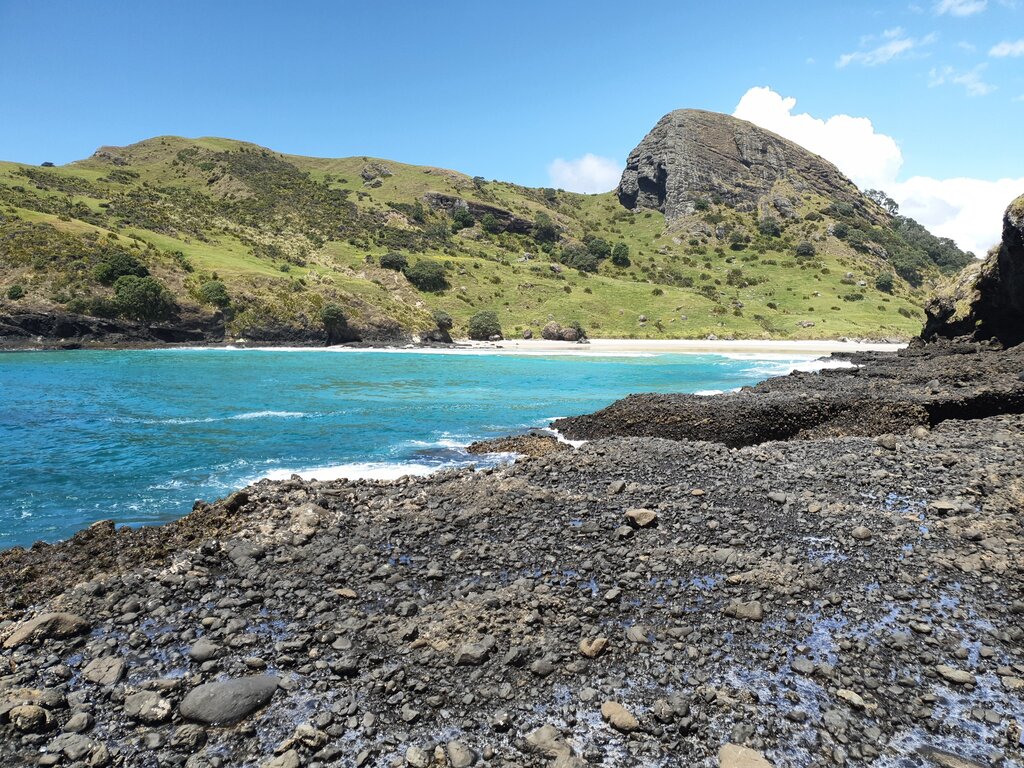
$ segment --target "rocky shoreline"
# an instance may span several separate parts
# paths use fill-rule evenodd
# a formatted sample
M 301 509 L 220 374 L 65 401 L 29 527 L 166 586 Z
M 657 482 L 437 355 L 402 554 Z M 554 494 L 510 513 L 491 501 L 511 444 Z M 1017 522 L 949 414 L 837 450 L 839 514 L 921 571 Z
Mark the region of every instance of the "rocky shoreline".
M 10 765 L 141 766 L 684 766 L 1000 766 L 1024 760 L 1024 531 L 1024 418 L 1019 411 L 1024 360 L 1019 350 L 950 343 L 855 358 L 860 367 L 790 375 L 735 395 L 669 399 L 677 420 L 647 400 L 562 425 L 592 440 L 576 449 L 532 436 L 539 455 L 484 471 L 461 470 L 388 482 L 264 481 L 165 526 L 132 530 L 98 523 L 65 543 L 0 552 L 0 750 Z M 611 412 L 622 416 L 620 432 L 666 423 L 666 436 L 606 436 Z M 762 433 L 772 412 L 789 426 L 786 436 Z M 706 415 L 689 428 L 696 402 Z M 994 413 L 978 403 L 1011 403 Z

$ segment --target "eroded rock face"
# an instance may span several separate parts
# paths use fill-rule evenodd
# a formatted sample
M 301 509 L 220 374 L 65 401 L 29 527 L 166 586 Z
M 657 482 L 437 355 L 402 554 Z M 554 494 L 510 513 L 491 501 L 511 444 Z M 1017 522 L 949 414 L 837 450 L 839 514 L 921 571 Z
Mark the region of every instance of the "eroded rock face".
M 1012 202 L 1004 215 L 1002 241 L 998 248 L 992 250 L 984 261 L 970 265 L 939 291 L 926 307 L 927 321 L 921 336 L 925 339 L 969 337 L 978 340 L 996 339 L 1008 347 L 1024 342 L 1024 195 Z
M 674 111 L 664 116 L 630 154 L 618 188 L 619 201 L 628 209 L 647 208 L 663 211 L 669 222 L 694 210 L 699 200 L 718 199 L 740 209 L 753 210 L 764 196 L 777 209 L 790 203 L 778 191 L 787 186 L 794 192 L 813 191 L 837 202 L 850 202 L 870 218 L 882 217 L 881 211 L 863 198 L 854 184 L 829 162 L 794 143 L 748 122 L 723 114 L 689 109 Z

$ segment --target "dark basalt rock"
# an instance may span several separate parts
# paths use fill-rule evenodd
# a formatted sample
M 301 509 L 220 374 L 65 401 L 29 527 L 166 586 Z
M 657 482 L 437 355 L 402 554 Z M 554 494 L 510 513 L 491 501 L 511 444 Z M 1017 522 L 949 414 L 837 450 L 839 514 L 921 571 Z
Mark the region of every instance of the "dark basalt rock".
M 437 192 L 428 192 L 423 197 L 424 202 L 436 210 L 440 210 L 450 214 L 457 208 L 465 208 L 478 220 L 488 214 L 494 216 L 502 225 L 505 231 L 517 234 L 526 234 L 532 230 L 533 225 L 531 221 L 519 217 L 507 210 L 499 207 L 473 201 L 468 201 L 456 196 Z
M 620 202 L 628 209 L 647 208 L 662 211 L 669 222 L 693 211 L 698 200 L 719 199 L 733 207 L 752 211 L 763 198 L 783 215 L 789 204 L 784 197 L 773 193 L 776 183 L 784 182 L 797 191 L 810 190 L 836 202 L 850 202 L 869 218 L 882 221 L 884 212 L 862 196 L 854 184 L 829 162 L 794 143 L 744 120 L 713 112 L 686 109 L 674 111 L 664 116 L 630 154 L 617 191 Z
M 142 323 L 119 319 L 108 319 L 62 312 L 26 312 L 20 313 L 0 314 L 0 348 L 18 348 L 44 346 L 66 348 L 76 348 L 87 344 L 130 345 L 156 345 L 170 343 L 217 343 L 223 341 L 225 333 L 223 316 L 219 313 L 211 316 L 185 315 L 173 321 L 157 323 Z
M 1024 196 L 1020 196 L 1008 207 L 1004 216 L 1002 242 L 984 261 L 970 265 L 939 291 L 926 307 L 927 321 L 921 336 L 926 339 L 967 337 L 978 340 L 995 339 L 1007 346 L 1019 344 L 1024 340 Z

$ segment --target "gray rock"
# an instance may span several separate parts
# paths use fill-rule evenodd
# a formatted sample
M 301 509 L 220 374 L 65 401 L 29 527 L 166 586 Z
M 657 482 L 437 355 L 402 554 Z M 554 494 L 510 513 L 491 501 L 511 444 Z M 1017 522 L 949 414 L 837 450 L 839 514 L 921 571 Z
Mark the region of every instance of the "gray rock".
M 45 613 L 17 626 L 13 633 L 3 641 L 3 645 L 5 649 L 15 648 L 23 644 L 34 644 L 51 639 L 59 639 L 78 635 L 84 633 L 90 628 L 90 624 L 80 616 L 69 613 Z
M 228 724 L 239 721 L 270 702 L 280 682 L 280 678 L 269 675 L 259 675 L 203 684 L 193 689 L 186 695 L 179 708 L 182 717 L 188 720 L 211 725 Z
M 124 713 L 131 718 L 147 724 L 156 724 L 164 722 L 170 718 L 172 710 L 170 702 L 154 691 L 142 691 L 129 695 L 124 702 Z
M 91 661 L 83 670 L 82 675 L 84 679 L 102 686 L 113 686 L 122 679 L 125 669 L 125 661 L 118 657 L 101 657 Z
M 221 646 L 204 637 L 196 641 L 190 648 L 188 652 L 189 657 L 199 664 L 218 657 L 224 650 Z

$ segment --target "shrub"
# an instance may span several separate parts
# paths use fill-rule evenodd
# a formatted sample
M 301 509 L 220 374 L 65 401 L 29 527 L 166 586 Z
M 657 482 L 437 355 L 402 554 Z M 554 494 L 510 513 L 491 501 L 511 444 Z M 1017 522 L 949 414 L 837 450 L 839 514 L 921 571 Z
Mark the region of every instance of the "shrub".
M 841 297 L 844 301 L 851 302 L 861 301 L 865 298 L 863 294 L 854 292 L 842 295 Z
M 537 216 L 534 224 L 533 231 L 534 239 L 540 242 L 555 242 L 558 238 L 558 231 L 549 215 L 541 211 Z
M 496 313 L 492 311 L 481 311 L 471 317 L 468 326 L 468 334 L 470 339 L 477 340 L 488 340 L 493 336 L 502 334 L 500 323 Z
M 343 339 L 348 327 L 347 318 L 342 307 L 334 303 L 328 303 L 322 307 L 319 314 L 327 335 L 328 344 L 335 343 Z
M 96 280 L 105 285 L 113 285 L 120 277 L 125 276 L 145 277 L 149 275 L 148 269 L 132 256 L 123 252 L 115 252 L 108 256 L 94 268 L 93 273 Z
M 560 261 L 564 264 L 568 266 L 584 272 L 596 272 L 599 265 L 599 259 L 586 247 L 576 244 L 569 244 L 563 248 L 560 257 Z
M 404 273 L 407 279 L 418 289 L 425 292 L 439 292 L 449 288 L 444 267 L 435 261 L 421 260 L 414 265 L 405 269 Z
M 123 275 L 114 282 L 114 303 L 119 315 L 138 320 L 159 320 L 168 318 L 174 311 L 175 305 L 172 297 L 163 285 L 151 276 Z
M 501 220 L 491 213 L 486 213 L 481 220 L 481 226 L 483 230 L 491 234 L 497 234 L 503 231 L 505 227 Z
M 807 241 L 801 241 L 796 248 L 796 256 L 804 258 L 810 258 L 816 255 L 816 249 L 814 245 Z
M 890 273 L 886 272 L 878 275 L 875 280 L 874 284 L 877 290 L 887 293 L 892 293 L 895 285 L 893 275 Z
M 452 224 L 452 231 L 457 231 L 474 226 L 475 222 L 473 216 L 470 212 L 467 207 L 458 206 L 451 212 Z
M 6 295 L 9 300 L 17 300 L 21 298 L 25 295 L 25 289 L 19 284 L 14 284 L 8 288 Z
M 451 316 L 446 312 L 442 310 L 435 310 L 432 314 L 433 319 L 439 329 L 449 331 L 453 328 L 454 322 Z
M 781 228 L 778 221 L 773 217 L 767 216 L 759 220 L 758 227 L 760 234 L 770 237 L 778 237 L 781 233 Z
M 404 255 L 397 252 L 389 252 L 380 257 L 379 265 L 383 268 L 400 272 L 405 270 L 408 265 L 408 260 Z
M 614 265 L 625 268 L 631 266 L 631 261 L 629 257 L 629 248 L 627 244 L 620 241 L 615 244 L 611 252 L 611 260 Z
M 607 241 L 599 237 L 589 237 L 585 239 L 585 244 L 589 253 L 599 260 L 606 258 L 611 254 L 612 247 Z
M 210 280 L 203 283 L 200 287 L 198 292 L 201 300 L 205 303 L 222 308 L 227 307 L 230 303 L 230 299 L 225 284 L 219 280 Z

